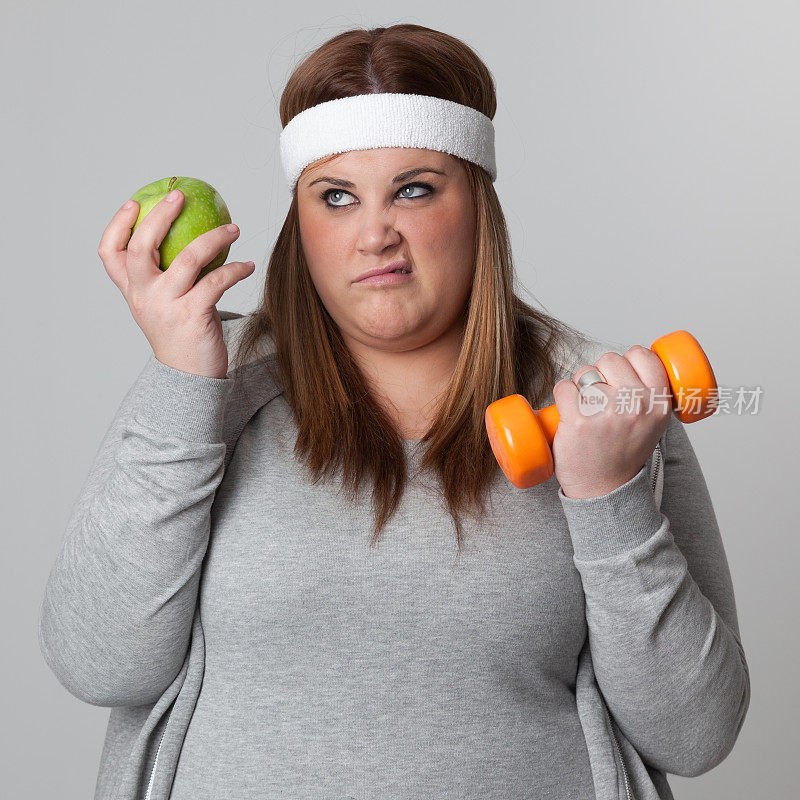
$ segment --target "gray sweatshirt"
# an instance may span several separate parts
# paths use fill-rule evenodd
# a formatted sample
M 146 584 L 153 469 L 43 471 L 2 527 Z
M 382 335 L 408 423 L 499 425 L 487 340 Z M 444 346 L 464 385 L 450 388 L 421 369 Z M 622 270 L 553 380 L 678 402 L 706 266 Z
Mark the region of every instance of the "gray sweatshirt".
M 466 547 L 457 561 L 454 527 L 430 473 L 414 472 L 420 456 L 416 441 L 404 444 L 413 481 L 375 550 L 368 547 L 373 507 L 347 504 L 335 481 L 311 484 L 291 453 L 297 430 L 281 389 L 255 360 L 242 367 L 242 386 L 233 391 L 233 372 L 223 379 L 194 375 L 166 366 L 151 355 L 115 415 L 75 505 L 44 591 L 38 622 L 42 655 L 64 688 L 85 703 L 111 708 L 94 800 L 408 799 L 441 798 L 654 800 L 672 797 L 665 773 L 695 777 L 715 767 L 731 752 L 749 707 L 750 685 L 727 560 L 708 489 L 683 425 L 673 416 L 663 437 L 663 494 L 659 508 L 650 483 L 651 460 L 634 478 L 603 497 L 567 499 L 555 478 L 526 490 L 516 489 L 498 469 L 484 521 L 465 520 Z M 619 347 L 585 337 L 563 348 L 561 377 Z M 224 334 L 231 354 L 245 317 L 222 311 Z

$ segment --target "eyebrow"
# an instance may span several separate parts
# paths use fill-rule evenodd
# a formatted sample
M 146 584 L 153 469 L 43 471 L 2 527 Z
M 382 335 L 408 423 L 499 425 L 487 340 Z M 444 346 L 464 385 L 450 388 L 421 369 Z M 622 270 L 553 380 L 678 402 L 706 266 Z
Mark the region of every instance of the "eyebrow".
M 423 173 L 430 172 L 442 175 L 447 175 L 443 171 L 426 166 L 409 170 L 397 175 L 392 179 L 392 183 L 396 184 L 404 182 L 410 178 Z M 328 182 L 344 188 L 356 188 L 356 184 L 346 180 L 338 178 L 325 176 L 317 178 L 306 185 L 309 187 L 319 182 Z

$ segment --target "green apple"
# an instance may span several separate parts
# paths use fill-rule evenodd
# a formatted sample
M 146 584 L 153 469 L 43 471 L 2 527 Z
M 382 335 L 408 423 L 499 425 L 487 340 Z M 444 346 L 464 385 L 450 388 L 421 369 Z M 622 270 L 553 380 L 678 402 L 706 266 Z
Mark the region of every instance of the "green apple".
M 184 194 L 183 207 L 159 246 L 160 261 L 159 268 L 164 272 L 180 252 L 193 240 L 205 232 L 231 222 L 231 215 L 220 194 L 206 182 L 195 178 L 174 176 L 157 180 L 141 188 L 130 197 L 139 204 L 139 215 L 133 227 L 131 235 L 151 210 L 174 189 L 178 189 Z M 231 245 L 226 245 L 214 259 L 198 273 L 197 282 L 205 275 L 225 263 Z

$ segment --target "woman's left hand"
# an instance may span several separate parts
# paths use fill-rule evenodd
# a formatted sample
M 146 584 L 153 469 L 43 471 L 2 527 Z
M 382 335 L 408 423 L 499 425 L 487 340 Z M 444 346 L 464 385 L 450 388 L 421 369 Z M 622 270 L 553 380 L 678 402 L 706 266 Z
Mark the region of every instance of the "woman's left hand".
M 554 384 L 553 393 L 560 419 L 553 443 L 553 451 L 555 475 L 565 495 L 572 498 L 590 498 L 607 494 L 633 478 L 648 461 L 668 424 L 672 408 L 672 396 L 666 371 L 660 359 L 651 349 L 636 345 L 623 355 L 613 352 L 605 353 L 591 366 L 580 366 L 571 380 L 563 379 Z M 608 383 L 597 383 L 578 391 L 577 381 L 584 373 L 598 368 Z

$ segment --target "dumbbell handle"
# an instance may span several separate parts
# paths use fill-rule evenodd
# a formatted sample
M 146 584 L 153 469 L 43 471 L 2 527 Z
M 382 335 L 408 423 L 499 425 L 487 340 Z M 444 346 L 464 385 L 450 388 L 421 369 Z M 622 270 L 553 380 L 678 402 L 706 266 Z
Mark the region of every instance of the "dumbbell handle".
M 533 411 L 538 420 L 550 447 L 552 448 L 557 428 L 560 420 L 560 416 L 556 405 L 555 404 Z

